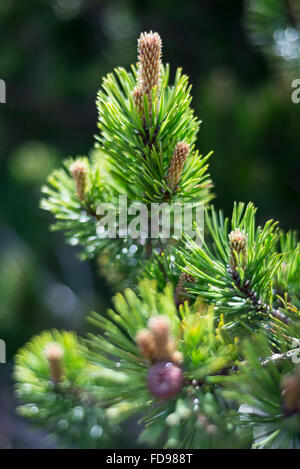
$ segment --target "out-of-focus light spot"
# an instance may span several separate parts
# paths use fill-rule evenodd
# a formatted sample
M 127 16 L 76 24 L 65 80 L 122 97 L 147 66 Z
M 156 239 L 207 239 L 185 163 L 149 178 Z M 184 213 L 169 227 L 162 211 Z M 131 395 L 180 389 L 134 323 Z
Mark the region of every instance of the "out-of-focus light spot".
M 52 148 L 41 142 L 35 141 L 28 141 L 17 148 L 11 156 L 9 166 L 12 176 L 18 180 L 27 183 L 40 183 L 40 181 L 44 179 L 56 162 L 57 156 L 56 152 Z
M 99 425 L 95 425 L 91 428 L 90 433 L 91 437 L 97 439 L 95 438 L 100 438 L 102 436 L 103 430 L 101 426 Z
M 130 246 L 129 251 L 129 256 L 135 256 L 133 255 L 137 252 L 138 248 L 137 245 L 134 244 Z
M 297 30 L 294 28 L 287 28 L 285 34 L 288 41 L 295 41 L 299 38 L 299 34 Z
M 65 420 L 64 419 L 60 420 L 57 424 L 57 427 L 61 430 L 67 430 L 69 426 L 68 422 Z
M 46 290 L 45 300 L 48 307 L 53 313 L 60 316 L 64 316 L 72 314 L 77 312 L 78 308 L 78 300 L 76 296 L 70 288 L 63 284 L 55 283 L 50 285 L 47 291 Z
M 72 19 L 79 13 L 82 2 L 82 0 L 56 0 L 54 5 L 53 7 L 55 12 L 58 17 L 64 20 L 67 20 Z
M 81 421 L 84 417 L 85 414 L 84 411 L 83 407 L 79 406 L 78 406 L 73 409 L 73 417 L 75 421 Z
M 138 27 L 135 19 L 126 2 L 122 1 L 123 2 L 116 2 L 112 5 L 109 5 L 106 9 L 102 18 L 102 25 L 104 33 L 112 40 L 117 40 L 125 38 L 136 34 Z
M 274 39 L 275 43 L 274 47 L 276 55 L 280 56 L 286 60 L 294 60 L 300 58 L 300 39 L 298 31 L 294 28 L 288 28 L 284 29 L 279 29 L 274 32 Z
M 35 415 L 37 414 L 39 410 L 37 406 L 33 405 L 32 404 L 29 408 L 31 415 Z

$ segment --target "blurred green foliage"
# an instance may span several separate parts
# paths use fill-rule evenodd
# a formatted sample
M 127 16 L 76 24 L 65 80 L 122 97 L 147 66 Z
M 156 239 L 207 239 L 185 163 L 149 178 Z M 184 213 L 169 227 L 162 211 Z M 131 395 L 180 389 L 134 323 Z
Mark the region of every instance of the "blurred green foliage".
M 211 170 L 217 196 L 215 205 L 230 214 L 233 200 L 252 200 L 259 208 L 260 223 L 269 218 L 279 219 L 283 229 L 299 228 L 299 139 L 300 107 L 291 102 L 291 80 L 300 76 L 285 78 L 268 57 L 269 49 L 252 46 L 249 29 L 253 30 L 253 15 L 248 15 L 259 2 L 225 2 L 221 0 L 193 0 L 183 3 L 178 0 L 8 0 L 0 3 L 0 78 L 6 81 L 8 103 L 0 105 L 0 335 L 6 342 L 9 361 L 18 347 L 43 327 L 62 327 L 81 331 L 86 327 L 84 318 L 90 310 L 105 311 L 110 295 L 107 285 L 97 275 L 97 265 L 78 262 L 75 249 L 65 246 L 62 233 L 49 233 L 50 217 L 39 209 L 40 187 L 45 181 L 46 175 L 66 157 L 85 153 L 93 147 L 97 119 L 95 101 L 101 77 L 117 65 L 127 66 L 136 60 L 136 37 L 141 30 L 157 30 L 162 36 L 164 61 L 169 62 L 173 71 L 181 65 L 193 84 L 193 105 L 198 116 L 203 119 L 198 144 L 201 153 L 206 154 L 212 149 Z M 284 56 L 279 69 L 284 67 Z M 0 426 L 0 435 L 5 430 Z M 5 374 L 1 366 L 0 375 Z

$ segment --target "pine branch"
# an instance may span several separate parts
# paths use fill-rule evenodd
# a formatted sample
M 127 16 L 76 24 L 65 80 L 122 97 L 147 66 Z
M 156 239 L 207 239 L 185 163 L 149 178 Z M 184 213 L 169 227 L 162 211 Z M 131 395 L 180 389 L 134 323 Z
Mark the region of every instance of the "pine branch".
M 177 69 L 174 85 L 169 84 L 169 66 L 161 64 L 161 41 L 159 35 L 151 32 L 142 34 L 139 41 L 139 63 L 129 72 L 122 68 L 118 68 L 104 79 L 97 99 L 99 135 L 96 136 L 96 155 L 92 159 L 78 158 L 74 161 L 66 161 L 65 170 L 56 171 L 49 177 L 48 185 L 43 188 L 44 197 L 41 203 L 42 208 L 53 213 L 56 219 L 53 229 L 65 231 L 68 243 L 82 247 L 82 257 L 91 257 L 101 254 L 101 262 L 106 264 L 106 272 L 110 265 L 117 275 L 135 278 L 143 262 L 151 258 L 153 252 L 160 248 L 159 241 L 148 237 L 147 242 L 141 236 L 136 240 L 128 238 L 124 241 L 117 208 L 119 195 L 126 196 L 128 205 L 138 202 L 146 204 L 147 209 L 154 203 L 186 203 L 201 204 L 211 199 L 211 180 L 208 173 L 208 160 L 211 154 L 203 157 L 195 148 L 196 138 L 200 123 L 190 106 L 191 98 L 188 77 Z M 97 209 L 104 204 L 110 204 L 116 208 L 116 229 L 115 240 L 100 237 L 98 231 L 99 222 L 103 218 Z M 130 252 L 137 247 L 137 252 L 133 260 L 122 254 Z M 189 149 L 184 155 L 176 151 L 183 146 Z M 174 184 L 169 181 L 174 177 Z M 129 224 L 133 217 L 129 217 Z
M 246 359 L 242 367 L 242 371 L 235 376 L 224 377 L 220 380 L 226 387 L 224 393 L 227 398 L 233 399 L 241 404 L 240 410 L 241 420 L 246 428 L 252 429 L 254 434 L 253 448 L 297 448 L 300 440 L 299 426 L 300 416 L 298 409 L 292 411 L 292 407 L 297 404 L 300 393 L 299 380 L 295 374 L 295 367 L 289 354 L 279 354 L 278 358 L 270 359 L 270 350 L 265 337 L 257 337 L 256 340 L 246 342 L 244 346 L 244 355 Z M 268 358 L 261 360 L 261 356 L 269 356 Z
M 221 212 L 218 216 L 213 208 L 206 213 L 206 221 L 212 241 L 212 250 L 205 240 L 202 248 L 186 237 L 185 246 L 179 250 L 184 262 L 183 271 L 195 278 L 194 282 L 186 288 L 188 293 L 194 296 L 200 295 L 209 303 L 215 304 L 219 313 L 223 313 L 233 326 L 239 325 L 248 330 L 254 330 L 263 326 L 264 322 L 273 317 L 281 321 L 287 321 L 285 313 L 273 306 L 273 280 L 283 260 L 283 254 L 277 253 L 275 248 L 278 241 L 278 234 L 276 224 L 272 221 L 267 222 L 263 228 L 255 228 L 255 207 L 250 203 L 244 210 L 244 204 L 239 203 L 234 206 L 231 222 L 223 217 Z M 245 232 L 245 246 L 240 249 L 236 246 L 237 240 L 233 243 L 232 238 L 233 234 L 237 229 L 240 233 Z M 228 232 L 230 223 L 232 231 Z
M 300 371 L 297 367 L 300 338 L 300 246 L 295 233 L 282 234 L 271 219 L 262 228 L 255 223 L 256 210 L 253 205 L 235 204 L 230 220 L 212 208 L 206 210 L 206 224 L 209 234 L 201 246 L 184 234 L 180 245 L 177 239 L 124 238 L 117 210 L 115 239 L 99 237 L 99 222 L 103 220 L 99 208 L 105 202 L 117 207 L 119 195 L 127 195 L 128 203 L 141 202 L 148 208 L 154 203 L 193 202 L 196 207 L 212 198 L 207 156 L 199 155 L 195 145 L 200 123 L 191 108 L 191 87 L 179 68 L 173 85 L 169 83 L 169 66 L 162 64 L 162 44 L 158 33 L 141 33 L 138 43 L 138 64 L 128 71 L 120 67 L 104 78 L 97 100 L 99 117 L 96 149 L 91 158 L 81 157 L 65 162 L 65 167 L 51 174 L 43 191 L 42 208 L 52 213 L 56 220 L 52 228 L 64 230 L 69 244 L 81 246 L 85 257 L 100 255 L 100 266 L 120 290 L 134 279 L 135 289 L 127 289 L 114 297 L 114 309 L 103 315 L 92 313 L 89 320 L 100 330 L 98 334 L 90 334 L 82 346 L 73 333 L 49 331 L 33 338 L 17 355 L 15 372 L 17 395 L 23 402 L 20 412 L 62 439 L 65 444 L 86 447 L 109 447 L 118 433 L 116 424 L 140 413 L 144 428 L 139 439 L 151 445 L 164 445 L 168 448 L 202 448 L 259 447 L 289 447 L 300 443 Z M 257 1 L 252 0 L 252 13 L 261 15 L 262 25 L 254 24 L 256 37 L 264 41 L 267 48 L 273 48 L 274 35 L 271 22 L 278 17 L 282 4 L 273 10 L 268 2 L 257 12 Z
M 35 337 L 24 347 L 18 353 L 16 357 L 15 378 L 17 382 L 16 392 L 18 398 L 25 403 L 17 409 L 20 414 L 31 419 L 34 424 L 45 428 L 65 445 L 75 445 L 88 448 L 103 447 L 109 447 L 112 443 L 112 437 L 116 435 L 116 428 L 109 427 L 103 416 L 103 411 L 93 390 L 93 382 L 91 378 L 93 369 L 84 357 L 84 350 L 77 340 L 75 334 L 68 332 L 46 331 Z
M 216 410 L 206 416 L 207 425 L 200 425 L 199 436 L 203 433 L 205 438 L 214 439 L 213 435 L 206 433 L 208 425 L 215 425 L 215 433 L 219 434 L 221 444 L 227 433 L 226 426 L 231 419 L 229 408 L 227 416 L 226 402 L 219 402 L 216 394 L 218 390 L 208 384 L 207 377 L 216 374 L 227 366 L 233 366 L 236 355 L 235 345 L 224 331 L 221 323 L 216 330 L 212 312 L 204 308 L 199 314 L 199 305 L 195 306 L 195 313 L 186 306 L 179 308 L 180 317 L 174 302 L 172 289 L 169 284 L 162 293 L 158 293 L 155 283 L 144 279 L 139 285 L 139 296 L 135 295 L 132 291 L 126 290 L 124 296 L 118 295 L 115 299 L 116 312 L 109 311 L 110 320 L 93 313 L 90 320 L 103 331 L 104 335 L 91 335 L 87 343 L 90 350 L 89 358 L 92 363 L 98 366 L 99 379 L 107 381 L 101 395 L 109 406 L 106 414 L 114 422 L 118 422 L 136 413 L 143 412 L 147 427 L 143 437 L 150 441 L 157 440 L 163 436 L 168 421 L 172 421 L 180 402 L 186 409 L 186 418 L 190 415 L 187 424 L 191 425 L 195 419 L 206 414 L 204 401 L 211 400 Z M 188 448 L 196 442 L 196 437 L 182 446 Z M 175 437 L 171 428 L 166 445 Z M 158 432 L 158 413 L 164 416 L 160 419 L 160 431 Z M 181 431 L 176 440 L 176 444 L 183 444 L 180 439 Z M 196 398 L 200 405 L 191 405 Z M 120 381 L 124 384 L 120 391 Z M 224 420 L 222 424 L 220 414 Z M 211 390 L 212 396 L 208 397 Z

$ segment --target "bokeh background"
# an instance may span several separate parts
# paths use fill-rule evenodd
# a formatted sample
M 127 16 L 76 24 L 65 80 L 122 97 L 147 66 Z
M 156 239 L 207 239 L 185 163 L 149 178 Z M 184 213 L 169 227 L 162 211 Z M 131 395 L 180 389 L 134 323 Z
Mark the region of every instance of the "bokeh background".
M 7 365 L 0 364 L 0 448 L 44 448 L 50 444 L 41 432 L 32 429 L 15 412 L 16 402 L 13 395 L 12 358 L 16 351 L 34 334 L 45 328 L 55 327 L 77 330 L 83 335 L 86 329 L 85 316 L 90 310 L 105 311 L 110 301 L 111 291 L 98 271 L 97 262 L 79 262 L 76 249 L 66 246 L 62 234 L 49 232 L 51 217 L 39 209 L 40 188 L 49 172 L 66 157 L 88 154 L 93 146 L 97 118 L 95 100 L 102 76 L 118 65 L 127 67 L 136 60 L 136 39 L 141 31 L 152 29 L 160 33 L 163 40 L 163 59 L 170 63 L 173 74 L 177 66 L 182 66 L 193 86 L 193 106 L 203 121 L 198 144 L 200 151 L 206 153 L 212 149 L 211 172 L 215 185 L 216 205 L 229 214 L 234 200 L 252 201 L 259 207 L 258 218 L 262 223 L 268 218 L 279 219 L 282 229 L 299 228 L 300 106 L 291 102 L 291 81 L 300 77 L 300 58 L 299 12 L 296 1 L 288 0 L 255 0 L 251 1 L 195 0 L 7 0 L 0 2 L 0 78 L 6 81 L 8 102 L 0 106 L 0 336 L 7 343 Z

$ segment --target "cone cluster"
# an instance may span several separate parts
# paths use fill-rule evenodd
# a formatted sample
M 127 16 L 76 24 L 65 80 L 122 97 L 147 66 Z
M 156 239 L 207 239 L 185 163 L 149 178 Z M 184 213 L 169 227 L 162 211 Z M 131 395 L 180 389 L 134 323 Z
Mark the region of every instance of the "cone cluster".
M 51 343 L 46 347 L 45 351 L 45 355 L 49 364 L 50 375 L 52 380 L 55 384 L 57 384 L 62 381 L 63 377 L 63 350 L 61 346 L 57 343 Z
M 190 145 L 184 142 L 180 142 L 176 144 L 176 145 L 173 153 L 168 172 L 167 177 L 167 183 L 169 188 L 173 191 L 176 187 L 178 183 L 180 178 L 186 161 L 190 150 Z
M 182 363 L 182 353 L 176 350 L 176 343 L 170 332 L 170 323 L 168 317 L 162 315 L 160 316 L 156 316 L 150 319 L 148 324 L 148 328 L 139 331 L 136 337 L 136 341 L 143 357 L 152 362 L 167 361 L 175 363 Z
M 247 249 L 248 237 L 244 230 L 237 228 L 229 234 L 230 256 L 230 266 L 232 270 L 235 270 L 237 266 L 236 257 L 235 252 L 238 256 L 242 255 L 243 267 L 246 265 L 247 255 Z
M 176 302 L 178 305 L 183 303 L 185 298 L 184 297 L 184 293 L 186 292 L 186 288 L 185 284 L 187 283 L 191 283 L 195 282 L 195 278 L 191 275 L 183 271 L 180 275 L 178 283 L 175 292 L 175 298 Z
M 85 196 L 87 184 L 87 174 L 88 170 L 87 165 L 83 162 L 78 160 L 73 163 L 71 167 L 71 172 L 72 176 L 75 181 L 76 185 L 76 192 L 78 197 L 82 202 L 85 198 Z

